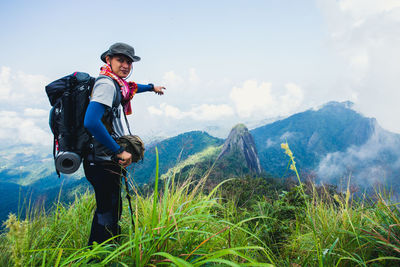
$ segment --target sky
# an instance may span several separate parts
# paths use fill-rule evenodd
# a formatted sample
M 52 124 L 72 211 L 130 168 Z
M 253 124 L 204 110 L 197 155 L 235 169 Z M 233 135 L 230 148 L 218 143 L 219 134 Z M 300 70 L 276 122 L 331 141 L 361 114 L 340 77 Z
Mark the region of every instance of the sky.
M 51 145 L 52 140 L 48 124 L 49 103 L 43 87 L 50 82 L 76 71 L 87 72 L 96 77 L 102 64 L 99 56 L 115 42 L 124 42 L 132 45 L 142 60 L 135 63 L 131 80 L 143 84 L 152 83 L 167 87 L 164 97 L 149 92 L 136 95 L 133 100 L 133 114 L 129 118 L 132 130 L 147 140 L 154 138 L 172 136 L 189 130 L 206 130 L 219 137 L 226 137 L 231 127 L 238 123 L 245 123 L 250 128 L 312 108 L 320 106 L 329 101 L 353 101 L 356 110 L 369 117 L 374 117 L 383 128 L 400 134 L 399 98 L 400 70 L 400 0 L 282 0 L 178 1 L 18 1 L 0 1 L 0 22 L 2 26 L 0 48 L 0 147 L 16 144 Z

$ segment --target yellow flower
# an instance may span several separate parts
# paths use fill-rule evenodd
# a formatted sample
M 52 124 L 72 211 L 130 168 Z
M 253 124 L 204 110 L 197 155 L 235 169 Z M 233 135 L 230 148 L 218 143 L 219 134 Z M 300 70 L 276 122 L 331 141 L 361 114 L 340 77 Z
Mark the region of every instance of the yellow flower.
M 289 147 L 288 143 L 286 142 L 287 143 L 282 143 L 281 146 L 281 148 L 285 150 L 285 154 L 286 154 L 291 158 L 293 158 L 293 154 Z
M 293 162 L 290 166 L 290 169 L 294 171 L 296 171 L 296 168 L 294 163 Z
M 286 150 L 289 149 L 288 143 L 282 143 L 281 146 L 281 148 Z

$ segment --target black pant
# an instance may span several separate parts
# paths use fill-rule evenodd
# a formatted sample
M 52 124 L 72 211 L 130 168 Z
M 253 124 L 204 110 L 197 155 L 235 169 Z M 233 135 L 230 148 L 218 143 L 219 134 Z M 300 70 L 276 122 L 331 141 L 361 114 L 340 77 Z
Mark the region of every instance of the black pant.
M 97 207 L 93 218 L 88 245 L 92 245 L 94 241 L 101 243 L 114 236 L 120 234 L 120 227 L 118 223 L 120 219 L 122 211 L 121 188 L 121 177 L 122 171 L 119 165 L 111 161 L 99 162 L 91 162 L 85 159 L 83 163 L 85 174 L 87 179 L 92 185 L 94 189 Z

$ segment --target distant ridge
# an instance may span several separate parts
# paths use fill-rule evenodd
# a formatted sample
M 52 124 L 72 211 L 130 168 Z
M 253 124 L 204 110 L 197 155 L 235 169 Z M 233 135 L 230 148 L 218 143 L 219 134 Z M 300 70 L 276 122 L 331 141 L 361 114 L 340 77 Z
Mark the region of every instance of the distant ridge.
M 146 146 L 145 156 L 143 162 L 140 162 L 133 167 L 134 169 L 130 172 L 136 183 L 141 184 L 150 182 L 154 180 L 155 174 L 156 159 L 155 152 L 155 147 L 157 147 L 159 156 L 159 174 L 161 175 L 167 172 L 171 168 L 172 168 L 180 162 L 185 160 L 191 155 L 198 153 L 211 146 L 219 146 L 224 142 L 223 139 L 214 137 L 203 131 L 190 131 L 161 141 L 157 143 L 153 143 L 149 146 Z
M 316 109 L 311 109 L 291 116 L 285 119 L 253 129 L 251 132 L 254 138 L 259 154 L 261 165 L 267 172 L 277 176 L 282 176 L 286 173 L 287 158 L 282 152 L 280 146 L 282 142 L 288 142 L 295 156 L 298 167 L 305 176 L 310 176 L 320 181 L 336 184 L 345 177 L 351 177 L 353 182 L 363 187 L 378 183 L 397 185 L 399 180 L 400 168 L 400 155 L 398 147 L 400 147 L 400 135 L 389 132 L 381 128 L 375 119 L 366 117 L 352 109 L 353 103 L 349 101 L 343 102 L 332 101 Z
M 217 184 L 222 181 L 229 178 L 260 177 L 266 175 L 263 171 L 257 154 L 257 150 L 252 136 L 247 128 L 244 124 L 239 124 L 232 128 L 228 137 L 222 146 L 209 147 L 191 156 L 187 159 L 179 163 L 162 176 L 164 179 L 172 176 L 181 181 L 189 178 L 193 181 L 198 180 L 202 178 L 207 177 L 206 183 L 208 188 L 212 188 Z

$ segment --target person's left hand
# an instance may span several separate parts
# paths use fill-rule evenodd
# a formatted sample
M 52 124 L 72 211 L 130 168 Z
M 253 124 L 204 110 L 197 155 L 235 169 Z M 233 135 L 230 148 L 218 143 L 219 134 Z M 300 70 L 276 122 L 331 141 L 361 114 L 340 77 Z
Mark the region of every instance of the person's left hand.
M 118 162 L 121 166 L 125 168 L 129 166 L 132 162 L 132 154 L 126 151 L 121 152 L 123 153 L 117 154 Z
M 159 95 L 163 95 L 164 93 L 163 89 L 164 90 L 166 90 L 166 88 L 162 86 L 154 86 L 154 87 L 153 91 L 157 94 Z

